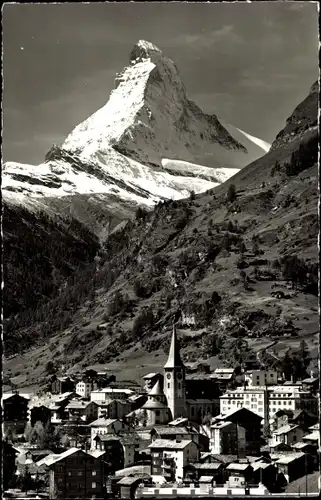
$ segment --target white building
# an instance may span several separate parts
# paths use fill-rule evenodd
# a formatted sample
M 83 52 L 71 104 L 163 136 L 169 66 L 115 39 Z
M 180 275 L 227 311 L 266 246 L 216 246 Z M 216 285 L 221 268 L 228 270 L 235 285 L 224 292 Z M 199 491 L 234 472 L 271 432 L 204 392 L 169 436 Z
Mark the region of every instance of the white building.
M 280 386 L 272 385 L 265 385 L 263 386 L 249 386 L 239 387 L 234 390 L 229 390 L 220 397 L 220 411 L 223 415 L 232 410 L 244 407 L 254 412 L 263 418 L 262 424 L 272 421 L 276 412 L 281 409 L 293 410 L 304 409 L 313 413 L 317 414 L 318 402 L 317 398 L 306 391 L 302 390 L 302 386 L 290 385 L 284 385 Z
M 133 430 L 130 426 L 121 421 L 117 419 L 110 419 L 100 418 L 89 424 L 91 431 L 91 449 L 95 449 L 95 444 L 94 439 L 97 435 L 114 434 L 118 434 L 121 432 L 129 432 Z
M 98 403 L 103 401 L 108 402 L 114 400 L 124 400 L 128 399 L 128 397 L 133 395 L 134 391 L 130 389 L 110 388 L 103 388 L 105 389 L 97 390 L 93 390 L 90 395 L 90 400 Z
M 193 462 L 197 462 L 199 457 L 199 451 L 198 446 L 193 440 L 179 440 L 157 439 L 149 445 L 152 457 L 152 476 L 163 476 L 169 480 L 181 481 L 184 477 L 184 468 L 189 464 Z
M 75 390 L 76 394 L 77 394 L 86 399 L 89 399 L 90 397 L 91 392 L 97 390 L 97 383 L 92 381 L 89 381 L 85 379 L 81 379 L 83 380 L 78 381 L 76 385 Z

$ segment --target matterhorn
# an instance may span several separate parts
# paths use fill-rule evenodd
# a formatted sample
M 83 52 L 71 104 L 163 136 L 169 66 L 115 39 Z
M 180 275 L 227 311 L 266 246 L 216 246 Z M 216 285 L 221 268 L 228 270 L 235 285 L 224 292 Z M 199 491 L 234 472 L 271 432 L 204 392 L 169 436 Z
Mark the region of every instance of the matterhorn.
M 161 200 L 185 198 L 193 191 L 199 193 L 214 187 L 230 178 L 246 165 L 265 154 L 269 149 L 269 144 L 246 133 L 229 124 L 222 124 L 216 115 L 204 113 L 194 102 L 188 99 L 185 87 L 174 62 L 152 43 L 140 40 L 132 49 L 128 65 L 115 77 L 115 87 L 105 105 L 76 127 L 67 137 L 61 146 L 53 145 L 40 166 L 10 162 L 3 164 L 2 193 L 7 203 L 22 205 L 30 210 L 64 211 L 68 209 L 73 216 L 84 222 L 84 204 L 87 213 L 101 211 L 115 217 L 119 221 L 132 216 L 138 204 L 150 207 Z

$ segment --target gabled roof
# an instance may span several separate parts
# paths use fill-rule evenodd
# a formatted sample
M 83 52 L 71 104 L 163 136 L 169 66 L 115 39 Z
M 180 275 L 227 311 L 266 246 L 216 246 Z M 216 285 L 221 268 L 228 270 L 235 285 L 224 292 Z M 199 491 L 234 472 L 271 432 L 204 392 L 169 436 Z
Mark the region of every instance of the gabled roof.
M 98 419 L 87 425 L 90 427 L 107 427 L 120 420 L 116 419 L 108 419 L 102 417 Z
M 314 430 L 313 432 L 302 437 L 302 440 L 314 440 L 318 441 L 320 438 L 320 434 L 318 430 Z
M 297 452 L 299 453 L 292 453 L 284 456 L 280 458 L 275 462 L 278 464 L 287 464 L 292 462 L 300 458 L 305 456 L 305 454 L 303 453 Z
M 253 467 L 250 464 L 246 463 L 231 463 L 225 468 L 228 470 L 233 470 L 246 471 L 248 468 Z
M 190 443 L 194 443 L 193 442 L 192 440 L 184 440 L 177 442 L 176 440 L 158 439 L 157 439 L 149 445 L 149 448 L 154 449 L 167 449 L 182 450 L 187 447 Z
M 274 431 L 273 432 L 274 435 L 280 435 L 285 434 L 293 430 L 298 428 L 300 426 L 296 425 L 293 425 L 287 424 Z
M 25 399 L 28 400 L 30 399 L 30 396 L 28 394 L 12 393 L 6 393 L 2 395 L 2 400 L 6 400 L 11 398 L 12 397 L 17 397 L 17 396 Z
M 218 420 L 233 421 L 237 420 L 237 416 L 242 414 L 244 415 L 251 416 L 251 418 L 258 420 L 262 420 L 262 417 L 261 417 L 255 413 L 248 409 L 244 407 L 238 409 L 232 410 L 223 415 L 221 414 L 214 418 Z
M 164 403 L 154 400 L 149 400 L 141 407 L 144 409 L 166 409 L 167 407 Z
M 50 455 L 41 461 L 43 463 L 46 465 L 50 466 L 59 461 L 78 452 L 80 452 L 86 455 L 88 455 L 86 452 L 78 448 L 74 447 L 58 455 Z
M 183 427 L 178 427 L 156 426 L 151 430 L 154 430 L 157 434 L 162 435 L 175 435 L 180 434 L 178 435 L 185 434 L 190 434 L 190 433 L 187 429 Z
M 169 355 L 166 363 L 163 368 L 170 368 L 181 367 L 183 368 L 184 366 L 180 356 L 180 351 L 177 339 L 176 328 L 174 324 L 173 330 L 170 348 Z

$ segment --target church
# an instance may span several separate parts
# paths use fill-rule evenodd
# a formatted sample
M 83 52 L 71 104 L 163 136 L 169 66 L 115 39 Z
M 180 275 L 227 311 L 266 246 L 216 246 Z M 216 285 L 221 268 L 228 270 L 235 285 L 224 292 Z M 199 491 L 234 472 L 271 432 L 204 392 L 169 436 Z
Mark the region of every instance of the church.
M 147 425 L 165 424 L 179 419 L 182 423 L 182 419 L 198 423 L 202 423 L 204 416 L 209 415 L 214 416 L 219 414 L 219 396 L 221 395 L 217 383 L 209 379 L 199 379 L 191 378 L 186 375 L 186 370 L 180 354 L 180 349 L 177 337 L 176 327 L 174 325 L 173 330 L 168 358 L 164 366 L 164 370 L 163 375 L 157 374 L 153 374 L 157 380 L 153 387 L 149 390 L 147 402 L 143 405 L 142 410 L 146 411 L 146 415 Z

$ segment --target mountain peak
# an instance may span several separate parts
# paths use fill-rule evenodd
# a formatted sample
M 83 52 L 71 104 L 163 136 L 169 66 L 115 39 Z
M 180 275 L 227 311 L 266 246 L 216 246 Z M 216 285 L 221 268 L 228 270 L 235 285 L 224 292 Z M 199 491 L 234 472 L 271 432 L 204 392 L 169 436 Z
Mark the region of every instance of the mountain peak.
M 130 63 L 134 63 L 141 62 L 146 59 L 154 60 L 162 56 L 162 51 L 156 46 L 152 43 L 148 41 L 143 40 L 139 40 L 134 46 L 131 52 L 130 57 Z

